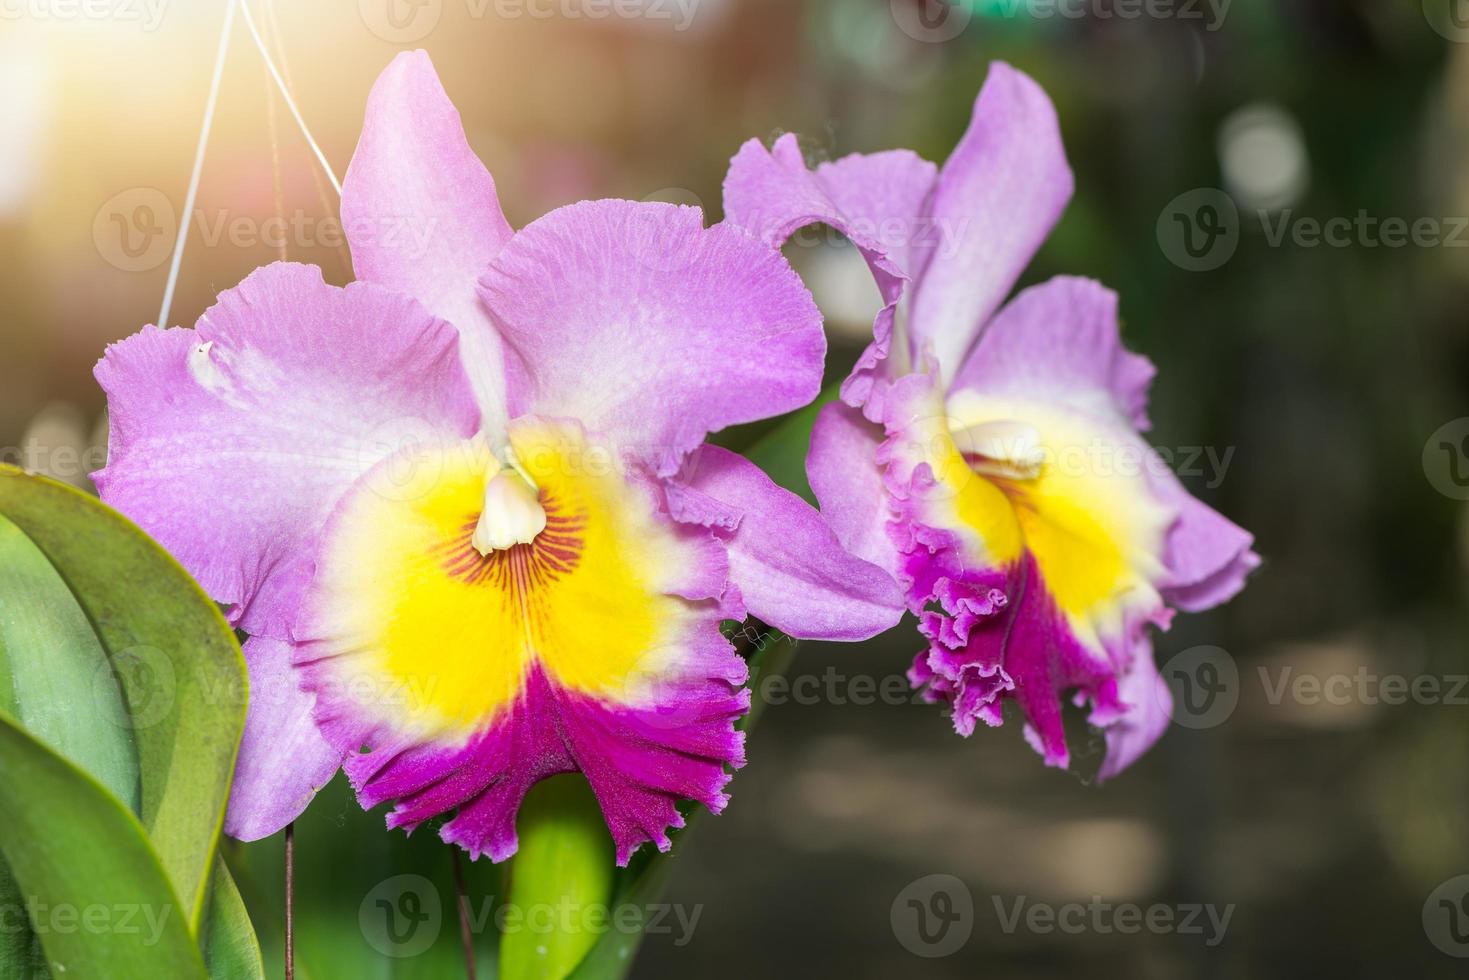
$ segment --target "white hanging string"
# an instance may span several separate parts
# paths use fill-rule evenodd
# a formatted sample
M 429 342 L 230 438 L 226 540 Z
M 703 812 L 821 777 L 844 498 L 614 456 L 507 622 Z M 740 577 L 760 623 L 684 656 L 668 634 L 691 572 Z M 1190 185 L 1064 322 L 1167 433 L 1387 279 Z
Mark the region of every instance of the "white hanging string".
M 157 323 L 161 327 L 167 328 L 190 221 L 195 205 L 208 139 L 211 129 L 232 29 L 237 0 L 229 0 L 221 33 L 202 126 L 197 144 L 195 157 L 172 256 L 168 277 Z
M 246 0 L 240 0 L 240 4 L 247 27 L 282 97 L 310 148 L 323 168 L 330 183 L 340 197 L 341 184 L 323 152 L 311 133 L 257 28 Z
M 211 130 L 237 5 L 241 10 L 248 29 L 282 97 L 310 148 L 323 169 L 332 187 L 340 197 L 341 184 L 322 150 L 312 135 L 256 26 L 246 0 L 228 0 L 224 24 L 220 37 L 204 118 L 196 148 L 196 152 L 157 324 L 166 328 L 175 292 L 191 216 L 194 209 L 209 136 Z

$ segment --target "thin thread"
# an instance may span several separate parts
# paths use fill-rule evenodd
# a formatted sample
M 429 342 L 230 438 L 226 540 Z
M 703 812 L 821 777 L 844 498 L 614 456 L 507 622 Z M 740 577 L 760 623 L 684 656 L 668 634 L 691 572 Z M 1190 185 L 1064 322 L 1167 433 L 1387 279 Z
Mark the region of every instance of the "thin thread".
M 458 848 L 450 844 L 450 850 L 456 894 L 456 902 L 465 961 L 466 980 L 476 980 L 476 966 L 474 952 L 473 935 L 470 922 L 469 902 L 463 876 Z
M 265 0 L 262 18 L 264 34 L 278 61 L 281 74 L 289 88 L 295 88 L 287 52 L 283 39 L 283 33 L 278 22 L 274 0 Z M 323 214 L 332 215 L 337 212 L 328 197 L 326 185 L 323 180 L 321 171 L 316 167 L 310 167 L 309 171 Z M 340 261 L 345 278 L 350 280 L 353 276 L 350 254 L 344 240 L 339 240 L 336 247 L 336 253 Z
M 285 980 L 294 980 L 295 969 L 294 952 L 294 821 L 285 827 L 285 915 L 284 968 Z
M 211 129 L 232 29 L 237 0 L 229 0 L 221 33 L 202 126 L 196 148 L 195 158 L 171 261 L 169 273 L 157 323 L 159 327 L 167 327 L 179 274 L 191 216 L 195 205 L 208 139 Z
M 280 156 L 279 130 L 275 105 L 275 93 L 271 86 L 268 70 L 264 72 L 267 125 L 271 147 L 272 179 L 273 201 L 276 217 L 280 223 L 281 228 L 285 229 L 283 190 Z M 283 229 L 278 248 L 278 257 L 281 262 L 288 259 L 287 238 Z
M 309 146 L 320 163 L 337 195 L 341 195 L 341 184 L 323 152 L 312 135 L 273 59 L 252 17 L 248 2 L 238 0 L 248 29 L 287 106 Z

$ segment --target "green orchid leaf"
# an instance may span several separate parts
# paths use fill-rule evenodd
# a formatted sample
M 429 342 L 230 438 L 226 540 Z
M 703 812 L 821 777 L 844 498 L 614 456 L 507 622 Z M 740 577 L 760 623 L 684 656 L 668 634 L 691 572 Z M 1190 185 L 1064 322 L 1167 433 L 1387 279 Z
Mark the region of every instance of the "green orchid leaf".
M 241 895 L 223 859 L 217 858 L 208 912 L 204 923 L 203 944 L 205 960 L 211 980 L 264 980 L 265 972 L 261 948 Z
M 137 804 L 139 769 L 131 734 L 115 720 L 126 717 L 126 707 L 106 654 L 79 605 L 50 562 L 21 530 L 0 516 L 0 709 L 8 712 L 38 738 L 93 776 L 115 795 L 133 807 Z M 37 977 L 46 975 L 40 946 L 26 919 L 24 895 L 0 862 L 0 976 Z
M 44 953 L 26 915 L 26 897 L 4 861 L 0 859 L 0 977 L 22 980 L 42 980 L 49 975 L 45 968 Z
M 54 977 L 166 977 L 178 980 L 205 980 L 207 975 L 182 907 L 141 826 L 130 810 L 97 781 L 27 732 L 13 717 L 0 713 L 0 827 L 0 848 L 14 876 L 30 922 L 44 950 L 47 966 Z
M 504 980 L 563 980 L 606 932 L 615 871 L 614 848 L 601 810 L 584 776 L 564 773 L 541 781 L 528 792 L 518 819 L 519 846 L 511 866 L 510 887 L 500 941 L 500 977 Z
M 117 720 L 133 737 L 140 766 L 139 815 L 175 888 L 186 904 L 188 929 L 197 934 L 204 910 L 238 743 L 243 729 L 247 685 L 243 659 L 235 636 L 212 601 L 162 548 L 115 511 L 71 487 L 0 465 L 0 512 L 32 540 L 66 583 L 106 651 L 126 698 L 127 709 Z
M 675 856 L 681 842 L 697 821 L 699 810 L 687 816 L 686 827 L 675 835 L 673 849 L 668 853 L 634 862 L 623 873 L 616 897 L 612 903 L 612 915 L 617 917 L 618 928 L 607 930 L 589 950 L 572 972 L 561 975 L 576 980 L 620 980 L 628 975 L 644 936 L 645 919 L 648 908 L 658 901 L 672 876 Z
M 0 515 L 0 708 L 15 717 L 31 734 L 93 776 L 132 809 L 138 804 L 139 762 L 125 722 L 129 715 L 105 650 L 62 577 L 28 536 L 11 522 Z

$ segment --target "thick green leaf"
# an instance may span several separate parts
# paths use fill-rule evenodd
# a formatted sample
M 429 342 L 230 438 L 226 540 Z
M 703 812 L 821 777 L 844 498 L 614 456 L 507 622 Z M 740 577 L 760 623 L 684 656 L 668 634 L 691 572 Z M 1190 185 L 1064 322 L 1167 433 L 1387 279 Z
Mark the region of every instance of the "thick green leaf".
M 215 605 L 167 553 L 119 514 L 73 488 L 0 465 L 0 512 L 27 534 L 60 573 L 106 649 L 127 698 L 129 720 L 140 763 L 139 815 L 174 886 L 187 905 L 190 930 L 197 932 L 203 914 L 238 743 L 243 728 L 246 694 L 245 668 L 238 643 Z
M 170 881 L 150 848 L 148 837 L 130 810 L 92 778 L 29 734 L 9 715 L 0 715 L 0 829 L 0 847 L 20 887 L 32 926 L 41 940 L 52 975 L 67 977 L 205 979 L 204 965 Z
M 204 923 L 203 946 L 209 976 L 214 980 L 264 980 L 265 974 L 261 948 L 241 895 L 222 858 L 217 858 L 209 909 Z
M 527 795 L 518 818 L 519 847 L 511 865 L 507 915 L 500 939 L 500 980 L 563 980 L 607 931 L 616 857 L 603 815 L 587 780 L 579 774 L 562 774 L 539 782 Z
M 44 954 L 26 916 L 24 893 L 4 862 L 0 859 L 0 976 L 9 980 L 38 980 L 48 976 L 44 966 Z
M 68 587 L 46 557 L 20 529 L 0 515 L 0 708 L 12 714 L 31 734 L 93 776 L 132 809 L 138 802 L 138 761 L 130 733 L 122 723 L 129 716 L 106 653 Z
M 88 772 L 128 805 L 137 806 L 139 766 L 130 733 L 115 722 L 127 712 L 106 654 L 77 602 L 52 565 L 21 530 L 0 516 L 0 708 L 15 716 L 32 734 Z M 45 976 L 40 946 L 24 915 L 24 898 L 2 861 L 0 866 L 0 971 L 0 977 Z
M 607 931 L 589 951 L 569 976 L 572 980 L 620 980 L 628 975 L 633 965 L 636 952 L 644 937 L 643 927 L 647 909 L 657 903 L 673 874 L 675 857 L 682 841 L 692 829 L 697 817 L 697 811 L 688 817 L 685 828 L 678 833 L 672 852 L 648 859 L 634 870 L 630 868 L 625 872 L 613 906 L 613 914 L 619 916 L 636 915 L 636 920 L 620 919 L 624 924 L 621 928 Z

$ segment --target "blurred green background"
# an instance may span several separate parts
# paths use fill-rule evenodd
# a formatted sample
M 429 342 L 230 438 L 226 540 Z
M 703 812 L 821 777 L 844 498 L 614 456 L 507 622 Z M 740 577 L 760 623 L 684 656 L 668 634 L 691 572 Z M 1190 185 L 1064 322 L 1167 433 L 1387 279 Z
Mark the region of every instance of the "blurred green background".
M 803 645 L 792 671 L 818 693 L 774 706 L 755 733 L 727 815 L 704 820 L 678 856 L 668 899 L 698 922 L 648 939 L 634 975 L 1089 978 L 1462 976 L 1469 947 L 1430 928 L 1440 885 L 1469 871 L 1469 692 L 1465 626 L 1463 440 L 1469 428 L 1469 5 L 1459 0 L 1235 0 L 1230 5 L 1096 0 L 976 0 L 935 19 L 922 0 L 636 0 L 639 16 L 588 17 L 597 0 L 316 0 L 311 5 L 252 4 L 285 65 L 302 111 L 339 174 L 350 158 L 370 82 L 398 49 L 428 49 L 516 226 L 573 199 L 605 196 L 701 203 L 717 219 L 725 164 L 744 139 L 796 131 L 813 160 L 903 145 L 941 162 L 962 132 L 989 61 L 1002 58 L 1038 78 L 1057 103 L 1078 192 L 1026 281 L 1063 272 L 1095 276 L 1121 292 L 1126 341 L 1158 363 L 1152 439 L 1179 460 L 1202 449 L 1190 488 L 1255 533 L 1266 563 L 1237 602 L 1205 616 L 1183 617 L 1156 645 L 1160 662 L 1203 644 L 1223 648 L 1238 671 L 1237 707 L 1212 728 L 1175 727 L 1136 767 L 1100 789 L 1089 782 L 1101 748 L 1079 725 L 1073 774 L 1044 769 L 1014 724 L 961 741 L 932 706 L 861 702 L 858 679 L 900 676 L 918 644 L 908 627 L 862 646 Z M 155 1 L 66 16 L 62 5 L 9 4 L 0 20 L 0 302 L 0 457 L 80 484 L 101 461 L 102 399 L 89 372 L 104 347 L 156 318 L 224 4 Z M 336 206 L 243 31 L 237 28 L 171 322 L 190 325 L 217 292 L 284 252 L 346 282 L 351 271 L 329 220 Z M 426 874 L 449 908 L 449 855 L 430 835 L 388 834 L 336 784 L 298 823 L 299 945 L 306 977 L 456 976 L 454 924 L 421 956 L 383 957 L 359 913 L 394 875 Z M 1180 932 L 1007 929 L 996 904 L 1092 902 L 1235 906 L 1222 942 Z M 876 297 L 858 257 L 833 236 L 811 235 L 787 250 L 828 314 L 834 380 L 853 363 L 868 331 Z M 894 900 L 928 874 L 955 875 L 973 898 L 972 936 L 949 956 L 920 958 L 903 943 Z M 229 851 L 267 945 L 279 948 L 280 837 Z M 1273 690 L 1299 676 L 1437 678 L 1441 694 L 1393 706 L 1357 683 L 1335 704 Z M 1237 209 L 1217 250 L 1180 256 L 1177 215 L 1198 217 L 1199 189 L 1222 189 Z M 504 892 L 501 872 L 482 861 L 469 874 L 475 902 Z M 1381 232 L 1390 218 L 1424 230 L 1394 247 Z M 1335 220 L 1340 236 L 1313 244 L 1309 223 Z M 278 243 L 263 222 L 279 212 L 291 227 Z

